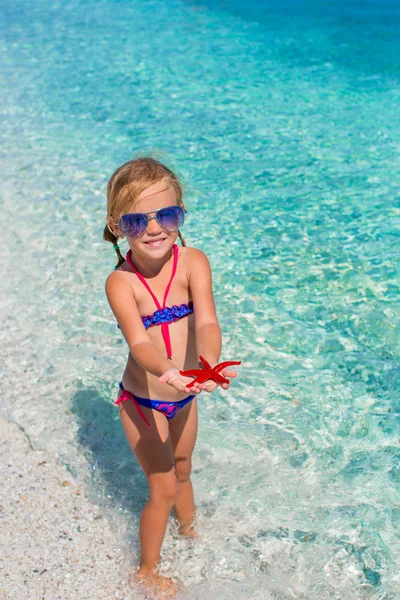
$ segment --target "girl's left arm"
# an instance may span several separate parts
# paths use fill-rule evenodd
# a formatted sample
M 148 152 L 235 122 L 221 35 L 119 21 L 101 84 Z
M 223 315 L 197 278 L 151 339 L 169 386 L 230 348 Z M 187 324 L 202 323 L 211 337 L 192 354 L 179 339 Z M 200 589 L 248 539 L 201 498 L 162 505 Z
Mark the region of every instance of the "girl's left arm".
M 222 340 L 221 332 L 217 317 L 212 288 L 212 276 L 209 262 L 205 254 L 199 250 L 195 249 L 190 249 L 191 254 L 188 269 L 189 286 L 194 306 L 195 326 L 196 348 L 198 357 L 202 356 L 213 366 L 219 362 L 221 352 Z M 200 390 L 211 392 L 215 390 L 218 385 L 215 381 L 208 381 L 199 385 Z M 224 376 L 230 378 L 236 377 L 237 373 L 229 368 L 226 368 L 219 373 Z M 220 386 L 224 389 L 229 389 L 229 383 L 225 383 Z
M 212 287 L 212 276 L 209 262 L 205 254 L 198 249 L 190 248 L 190 259 L 188 262 L 188 275 L 189 285 L 194 307 L 196 348 L 198 357 L 203 356 L 212 364 L 218 363 L 221 353 L 222 339 L 221 332 L 217 317 Z

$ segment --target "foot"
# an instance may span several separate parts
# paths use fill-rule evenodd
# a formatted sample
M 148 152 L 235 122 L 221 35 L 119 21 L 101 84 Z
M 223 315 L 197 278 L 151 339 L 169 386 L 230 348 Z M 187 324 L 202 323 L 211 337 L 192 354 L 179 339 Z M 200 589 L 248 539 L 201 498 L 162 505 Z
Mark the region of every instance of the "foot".
M 193 525 L 181 525 L 179 529 L 179 534 L 185 537 L 190 537 L 195 538 L 193 537 L 198 537 L 199 534 L 196 532 Z
M 193 514 L 190 518 L 185 521 L 181 521 L 177 518 L 177 522 L 179 525 L 178 533 L 183 536 L 186 537 L 191 538 L 198 537 L 198 533 L 195 530 L 195 514 Z
M 163 576 L 158 573 L 141 568 L 134 574 L 133 579 L 142 592 L 146 594 L 145 598 L 151 598 L 151 600 L 167 600 L 176 598 L 177 590 L 178 592 L 177 586 L 170 578 Z M 151 596 L 148 595 L 150 592 Z

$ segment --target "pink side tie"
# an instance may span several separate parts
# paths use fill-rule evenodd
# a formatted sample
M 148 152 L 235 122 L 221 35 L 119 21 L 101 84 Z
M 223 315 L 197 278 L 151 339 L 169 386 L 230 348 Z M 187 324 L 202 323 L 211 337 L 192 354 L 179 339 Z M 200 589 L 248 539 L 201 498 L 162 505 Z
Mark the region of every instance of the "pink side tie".
M 145 422 L 148 426 L 151 426 L 147 419 L 146 418 L 140 406 L 134 396 L 134 395 L 129 392 L 123 389 L 122 393 L 115 402 L 116 406 L 117 405 L 130 399 L 131 400 L 133 401 L 141 417 Z

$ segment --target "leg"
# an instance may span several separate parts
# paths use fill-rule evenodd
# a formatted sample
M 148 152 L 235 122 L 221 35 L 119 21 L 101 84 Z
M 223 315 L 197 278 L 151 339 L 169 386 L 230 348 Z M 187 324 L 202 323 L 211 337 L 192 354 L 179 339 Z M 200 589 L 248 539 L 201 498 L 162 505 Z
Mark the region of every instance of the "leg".
M 195 515 L 195 509 L 193 489 L 192 483 L 190 479 L 191 469 L 191 458 L 194 448 L 196 440 L 198 427 L 197 402 L 195 397 L 193 401 L 183 408 L 169 423 L 170 429 L 170 434 L 174 457 L 176 474 L 178 481 L 178 496 L 174 506 L 175 515 L 180 524 L 180 530 L 183 535 L 195 535 L 193 529 L 193 523 Z
M 167 419 L 159 412 L 143 407 L 143 411 L 151 424 L 151 428 L 142 420 L 134 404 L 130 400 L 119 405 L 120 418 L 129 444 L 145 474 L 149 485 L 149 498 L 142 513 L 140 523 L 140 537 L 141 555 L 140 572 L 153 572 L 159 560 L 161 547 L 165 532 L 170 511 L 176 500 L 178 491 L 174 465 L 174 460 Z

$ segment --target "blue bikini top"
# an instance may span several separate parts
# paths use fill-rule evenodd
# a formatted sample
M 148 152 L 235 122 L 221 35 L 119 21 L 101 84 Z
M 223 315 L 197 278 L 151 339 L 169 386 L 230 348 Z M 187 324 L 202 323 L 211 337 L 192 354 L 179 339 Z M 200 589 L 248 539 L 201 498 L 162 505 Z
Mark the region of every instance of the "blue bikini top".
M 172 323 L 186 316 L 194 313 L 193 302 L 189 302 L 188 304 L 181 304 L 180 306 L 174 305 L 171 307 L 166 307 L 156 311 L 152 315 L 142 316 L 141 318 L 144 326 L 147 330 L 150 327 L 160 325 L 164 323 L 167 324 Z

